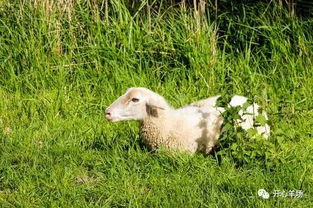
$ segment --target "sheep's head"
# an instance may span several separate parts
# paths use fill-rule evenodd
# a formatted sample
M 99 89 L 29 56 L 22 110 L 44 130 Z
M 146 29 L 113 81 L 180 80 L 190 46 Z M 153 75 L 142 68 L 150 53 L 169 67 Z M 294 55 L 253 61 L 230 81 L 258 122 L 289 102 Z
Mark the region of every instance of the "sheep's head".
M 157 110 L 164 110 L 170 108 L 164 99 L 164 98 L 148 89 L 144 88 L 129 88 L 125 94 L 121 96 L 115 101 L 106 109 L 105 114 L 106 119 L 112 122 L 127 120 L 142 120 L 148 116 L 157 116 Z

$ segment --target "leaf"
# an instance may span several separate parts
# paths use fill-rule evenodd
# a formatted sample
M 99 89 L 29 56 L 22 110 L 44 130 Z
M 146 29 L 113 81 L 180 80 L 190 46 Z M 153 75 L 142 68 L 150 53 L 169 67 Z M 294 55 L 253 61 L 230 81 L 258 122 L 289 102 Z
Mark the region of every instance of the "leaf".
M 257 133 L 257 130 L 255 128 L 251 128 L 247 130 L 248 137 L 250 138 L 254 137 Z
M 251 104 L 249 102 L 245 102 L 242 107 L 243 111 L 247 111 L 246 110 Z
M 263 126 L 263 124 L 264 126 L 267 122 L 266 118 L 262 115 L 258 114 L 260 115 L 256 116 L 256 122 Z

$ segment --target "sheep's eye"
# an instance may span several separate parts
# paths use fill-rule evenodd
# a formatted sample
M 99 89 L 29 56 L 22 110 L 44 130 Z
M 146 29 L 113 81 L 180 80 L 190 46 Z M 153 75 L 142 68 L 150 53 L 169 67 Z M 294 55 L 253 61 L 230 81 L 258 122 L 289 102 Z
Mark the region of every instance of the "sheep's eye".
M 139 102 L 139 99 L 137 98 L 132 98 L 131 101 L 134 102 Z

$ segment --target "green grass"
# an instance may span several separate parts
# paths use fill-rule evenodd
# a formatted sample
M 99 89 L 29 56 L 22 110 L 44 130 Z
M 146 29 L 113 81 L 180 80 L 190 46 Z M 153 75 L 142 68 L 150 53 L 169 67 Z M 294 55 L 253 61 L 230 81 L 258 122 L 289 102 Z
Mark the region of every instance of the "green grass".
M 107 8 L 106 1 L 81 1 L 71 4 L 55 3 L 51 9 L 48 4 L 5 0 L 0 5 L 0 207 L 200 207 L 313 207 L 313 55 L 313 20 L 290 16 L 288 12 L 276 5 L 270 4 L 238 5 L 219 11 L 216 17 L 214 8 L 207 8 L 205 15 L 195 14 L 192 9 L 182 10 L 176 5 L 168 6 L 164 1 L 139 4 L 127 10 L 127 4 L 122 1 L 109 1 Z M 226 155 L 220 165 L 213 156 L 173 154 L 162 151 L 152 152 L 142 145 L 136 122 L 109 123 L 104 118 L 104 109 L 130 86 L 147 87 L 161 94 L 176 108 L 196 100 L 231 91 L 254 99 L 268 112 L 272 133 L 271 140 L 277 147 L 274 157 L 281 159 L 279 164 L 269 167 L 253 165 L 239 167 Z M 304 198 L 271 198 L 267 200 L 258 197 L 257 192 L 261 187 L 272 193 L 276 190 L 303 190 Z

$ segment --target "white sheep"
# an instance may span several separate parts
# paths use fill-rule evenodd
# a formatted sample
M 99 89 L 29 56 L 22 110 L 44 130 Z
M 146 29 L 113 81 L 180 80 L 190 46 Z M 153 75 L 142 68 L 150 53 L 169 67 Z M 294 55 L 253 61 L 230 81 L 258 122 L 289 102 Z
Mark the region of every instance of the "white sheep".
M 179 109 L 175 109 L 170 106 L 163 97 L 146 88 L 130 88 L 106 109 L 105 114 L 107 120 L 114 122 L 125 120 L 138 120 L 141 124 L 141 133 L 146 144 L 153 148 L 160 147 L 193 153 L 197 152 L 210 153 L 212 149 L 216 144 L 221 132 L 221 127 L 223 120 L 221 113 L 225 110 L 214 106 L 218 96 L 199 101 Z M 245 115 L 241 110 L 241 114 L 244 121 L 239 124 L 245 129 L 253 128 L 253 115 Z M 243 105 L 248 99 L 241 96 L 234 96 L 229 104 L 233 106 Z M 257 127 L 258 133 L 262 134 L 266 139 L 269 135 L 269 125 Z M 255 104 L 247 108 L 247 112 L 254 113 L 254 117 L 258 114 L 257 110 L 258 106 Z

